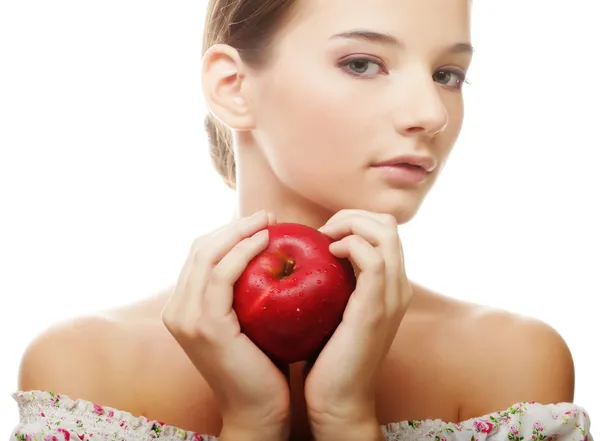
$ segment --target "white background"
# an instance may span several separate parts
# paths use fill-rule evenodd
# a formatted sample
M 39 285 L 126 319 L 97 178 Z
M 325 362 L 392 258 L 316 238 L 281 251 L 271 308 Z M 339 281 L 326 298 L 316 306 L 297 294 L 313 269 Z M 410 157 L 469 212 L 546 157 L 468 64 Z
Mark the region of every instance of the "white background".
M 19 418 L 10 394 L 15 390 L 19 359 L 27 343 L 47 326 L 66 318 L 151 295 L 174 281 L 193 237 L 230 219 L 234 199 L 210 166 L 202 123 L 205 111 L 199 82 L 204 1 L 28 1 L 2 1 L 0 8 L 0 300 L 3 309 L 0 324 L 0 427 L 8 434 Z M 588 409 L 594 421 L 600 421 L 600 383 L 598 379 L 598 319 L 600 226 L 598 108 L 600 102 L 598 1 L 475 0 L 473 38 L 476 54 L 465 94 L 467 111 L 464 131 L 441 178 L 414 222 L 401 228 L 410 278 L 444 293 L 542 318 L 559 330 L 571 347 L 577 367 L 576 401 Z M 494 348 L 479 348 L 483 355 L 494 356 Z

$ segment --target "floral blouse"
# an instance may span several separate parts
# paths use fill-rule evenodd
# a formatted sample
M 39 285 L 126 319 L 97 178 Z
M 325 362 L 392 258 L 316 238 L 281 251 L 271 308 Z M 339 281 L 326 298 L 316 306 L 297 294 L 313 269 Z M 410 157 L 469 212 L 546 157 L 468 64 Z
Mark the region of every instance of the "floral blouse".
M 217 436 L 195 433 L 129 413 L 83 400 L 75 400 L 60 394 L 42 391 L 26 391 L 12 394 L 19 407 L 20 421 L 11 434 L 10 441 L 144 441 L 159 439 L 163 441 L 217 441 Z M 522 402 L 501 411 L 457 423 L 450 423 L 439 420 L 417 420 L 386 424 L 381 426 L 386 441 L 413 441 L 420 440 L 445 441 L 594 441 L 590 432 L 590 419 L 585 410 L 575 404 L 565 403 L 547 405 L 531 402 Z

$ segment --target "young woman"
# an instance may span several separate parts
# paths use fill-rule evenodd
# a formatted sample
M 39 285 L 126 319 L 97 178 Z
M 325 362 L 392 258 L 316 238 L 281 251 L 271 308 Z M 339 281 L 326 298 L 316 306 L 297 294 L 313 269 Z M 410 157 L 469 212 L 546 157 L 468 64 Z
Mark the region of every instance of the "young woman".
M 227 183 L 237 191 L 237 220 L 194 241 L 178 281 L 168 290 L 137 304 L 52 327 L 31 343 L 22 360 L 17 401 L 22 415 L 12 440 L 63 440 L 206 439 L 218 436 L 224 441 L 433 439 L 480 440 L 591 440 L 589 418 L 585 411 L 573 403 L 574 367 L 568 346 L 550 326 L 535 320 L 449 298 L 407 280 L 397 225 L 410 221 L 440 174 L 460 131 L 463 118 L 462 88 L 471 59 L 470 0 L 209 0 L 202 81 L 210 116 L 207 125 L 215 165 Z M 232 286 L 246 266 L 268 243 L 267 224 L 292 221 L 318 228 L 333 239 L 331 254 L 351 259 L 359 278 L 341 324 L 309 370 L 301 362 L 280 370 L 241 331 L 232 307 Z

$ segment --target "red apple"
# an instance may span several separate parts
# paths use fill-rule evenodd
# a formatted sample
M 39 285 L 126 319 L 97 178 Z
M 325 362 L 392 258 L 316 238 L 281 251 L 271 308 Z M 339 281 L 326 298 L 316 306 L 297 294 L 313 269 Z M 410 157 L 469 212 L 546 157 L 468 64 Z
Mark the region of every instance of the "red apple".
M 270 240 L 267 248 L 252 260 L 234 286 L 233 308 L 236 313 L 243 332 L 266 354 L 276 361 L 287 364 L 309 359 L 318 353 L 341 322 L 346 305 L 356 285 L 356 279 L 352 265 L 348 259 L 340 259 L 332 255 L 329 250 L 332 239 L 315 229 L 304 225 L 292 223 L 280 223 L 268 227 Z

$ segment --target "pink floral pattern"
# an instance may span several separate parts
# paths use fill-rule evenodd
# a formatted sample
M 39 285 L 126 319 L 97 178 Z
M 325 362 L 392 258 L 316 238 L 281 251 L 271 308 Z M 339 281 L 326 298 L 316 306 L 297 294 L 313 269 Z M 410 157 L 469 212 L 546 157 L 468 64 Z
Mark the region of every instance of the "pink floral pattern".
M 218 441 L 216 436 L 191 432 L 140 416 L 83 400 L 75 400 L 57 393 L 41 391 L 26 391 L 12 394 L 19 407 L 20 419 L 9 441 Z M 501 411 L 457 423 L 448 423 L 441 420 L 417 420 L 386 424 L 381 426 L 386 441 L 416 441 L 420 440 L 443 441 L 594 441 L 590 432 L 590 418 L 584 409 L 572 403 L 561 403 L 548 405 L 532 402 L 522 402 Z

